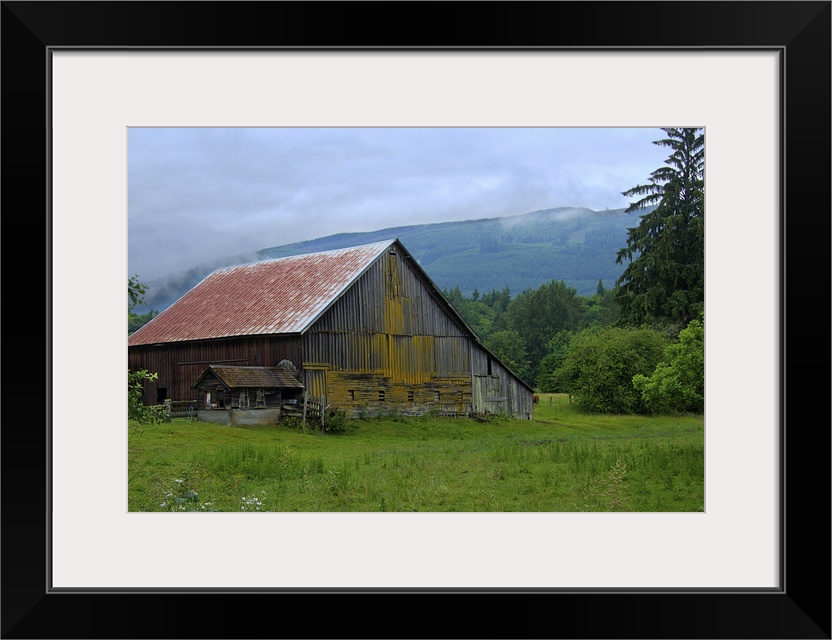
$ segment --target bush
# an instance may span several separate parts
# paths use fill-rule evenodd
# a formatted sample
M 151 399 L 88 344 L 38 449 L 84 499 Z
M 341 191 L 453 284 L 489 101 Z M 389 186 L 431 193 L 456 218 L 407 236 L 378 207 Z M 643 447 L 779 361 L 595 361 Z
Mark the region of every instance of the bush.
M 591 412 L 627 414 L 647 412 L 642 395 L 633 385 L 634 376 L 653 372 L 663 355 L 668 339 L 663 333 L 649 329 L 595 328 L 585 330 L 574 337 L 557 378 L 574 398 L 580 407 Z
M 128 418 L 139 423 L 160 423 L 165 422 L 168 418 L 167 410 L 164 406 L 156 405 L 144 405 L 142 399 L 144 391 L 144 381 L 155 381 L 158 377 L 158 373 L 151 373 L 146 370 L 140 370 L 133 372 L 128 369 Z
M 325 432 L 336 433 L 344 433 L 347 429 L 347 416 L 345 412 L 341 410 L 327 410 L 325 414 L 324 427 Z
M 648 412 L 659 414 L 704 413 L 704 327 L 701 321 L 693 320 L 679 334 L 679 341 L 666 347 L 663 361 L 658 364 L 650 377 L 640 374 L 633 377 L 634 388 L 640 393 Z
M 302 417 L 290 415 L 280 417 L 280 424 L 288 428 L 302 431 L 304 429 L 304 425 Z

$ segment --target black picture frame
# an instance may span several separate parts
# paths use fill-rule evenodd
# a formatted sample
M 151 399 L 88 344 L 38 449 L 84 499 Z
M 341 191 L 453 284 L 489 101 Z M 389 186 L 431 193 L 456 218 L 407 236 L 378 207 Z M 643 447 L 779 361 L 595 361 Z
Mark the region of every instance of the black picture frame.
M 830 638 L 830 457 L 828 344 L 830 235 L 830 2 L 594 2 L 372 3 L 350 2 L 10 2 L 2 2 L 2 121 L 3 289 L 5 338 L 2 448 L 2 564 L 2 638 L 13 638 L 494 637 L 519 638 Z M 53 593 L 48 586 L 49 501 L 49 414 L 37 389 L 50 389 L 50 210 L 49 89 L 50 51 L 68 47 L 90 49 L 141 47 L 204 50 L 219 48 L 469 49 L 556 48 L 742 50 L 779 50 L 784 83 L 782 95 L 781 322 L 781 582 L 774 590 L 621 590 L 444 592 L 428 590 L 271 593 L 254 591 L 158 592 L 154 591 Z M 30 390 L 29 400 L 21 399 L 20 389 Z

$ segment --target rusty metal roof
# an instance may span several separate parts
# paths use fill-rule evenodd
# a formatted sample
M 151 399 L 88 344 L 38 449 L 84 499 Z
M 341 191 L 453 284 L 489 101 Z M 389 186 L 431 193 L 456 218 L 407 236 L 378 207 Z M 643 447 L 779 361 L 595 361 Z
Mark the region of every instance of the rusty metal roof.
M 228 389 L 239 388 L 303 388 L 302 383 L 288 371 L 277 367 L 210 365 L 198 378 L 191 387 L 195 388 L 208 374 L 213 373 Z
M 302 333 L 396 240 L 388 240 L 355 247 L 281 258 L 225 268 L 213 272 L 169 307 L 128 337 L 129 346 L 252 335 Z

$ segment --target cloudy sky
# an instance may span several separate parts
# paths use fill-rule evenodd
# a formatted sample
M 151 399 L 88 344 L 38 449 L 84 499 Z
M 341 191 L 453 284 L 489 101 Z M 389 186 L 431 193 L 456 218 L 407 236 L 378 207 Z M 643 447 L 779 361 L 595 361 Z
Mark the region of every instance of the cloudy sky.
M 652 143 L 664 135 L 659 129 L 648 128 L 130 128 L 128 143 L 128 267 L 143 283 L 219 258 L 343 232 L 376 230 L 392 226 L 516 215 L 554 207 L 622 208 L 629 204 L 620 192 L 647 181 L 651 172 L 663 165 L 669 150 Z

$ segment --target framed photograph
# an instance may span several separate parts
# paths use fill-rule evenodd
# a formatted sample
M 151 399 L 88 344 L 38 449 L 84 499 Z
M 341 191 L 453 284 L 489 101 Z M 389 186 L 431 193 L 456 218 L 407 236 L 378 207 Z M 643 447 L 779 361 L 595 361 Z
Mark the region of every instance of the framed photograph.
M 830 435 L 828 425 L 828 287 L 816 301 L 819 268 L 829 270 L 830 153 L 830 2 L 258 3 L 2 2 L 5 248 L 6 391 L 3 433 L 3 638 L 130 637 L 383 637 L 830 638 Z M 704 513 L 212 514 L 203 519 L 127 511 L 123 420 L 125 348 L 123 282 L 127 269 L 128 129 L 142 127 L 657 127 L 703 127 L 706 132 L 706 493 Z M 18 346 L 44 346 L 21 359 Z M 409 25 L 401 30 L 374 26 L 391 22 Z M 806 355 L 822 352 L 820 368 Z M 819 308 L 824 329 L 813 330 Z M 390 624 L 407 615 L 404 630 Z

